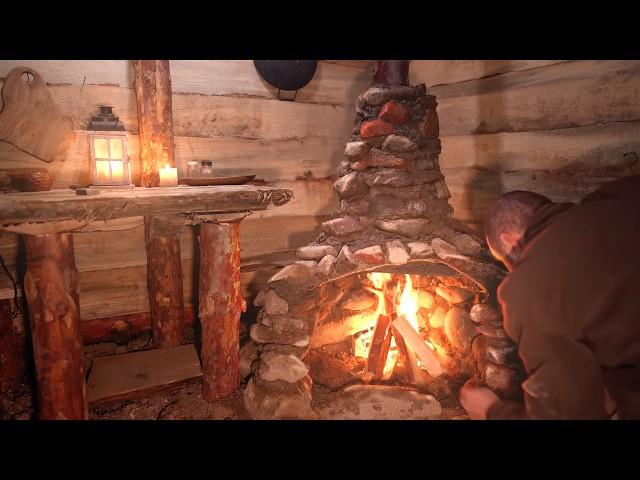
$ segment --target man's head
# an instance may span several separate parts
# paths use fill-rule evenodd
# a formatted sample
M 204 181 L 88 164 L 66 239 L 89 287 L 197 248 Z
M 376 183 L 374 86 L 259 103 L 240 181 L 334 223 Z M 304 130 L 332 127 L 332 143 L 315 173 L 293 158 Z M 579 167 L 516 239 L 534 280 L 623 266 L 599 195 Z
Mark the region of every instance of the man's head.
M 528 224 L 536 210 L 552 201 L 546 197 L 529 191 L 514 191 L 501 195 L 488 209 L 485 220 L 485 232 L 487 243 L 494 257 L 506 264 L 514 261 L 514 249 L 523 236 Z

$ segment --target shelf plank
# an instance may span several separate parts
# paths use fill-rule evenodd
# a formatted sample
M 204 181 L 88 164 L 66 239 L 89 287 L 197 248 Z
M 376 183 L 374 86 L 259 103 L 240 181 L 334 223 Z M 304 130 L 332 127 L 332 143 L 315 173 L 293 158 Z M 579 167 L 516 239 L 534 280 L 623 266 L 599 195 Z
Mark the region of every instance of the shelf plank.
M 174 347 L 157 349 L 99 357 L 94 360 L 92 369 L 87 384 L 87 398 L 89 405 L 103 404 L 123 400 L 143 397 L 155 392 L 176 387 L 198 379 L 202 376 L 200 363 L 193 343 Z
M 292 197 L 292 191 L 288 189 L 255 186 L 251 185 L 239 185 L 235 186 L 222 186 L 155 188 L 137 188 L 118 190 L 101 190 L 100 194 L 90 196 L 76 195 L 72 189 L 53 190 L 45 192 L 15 193 L 0 196 L 0 225 L 6 230 L 21 233 L 20 227 L 9 227 L 22 224 L 24 233 L 31 233 L 28 228 L 40 222 L 51 222 L 53 231 L 38 233 L 52 233 L 56 231 L 74 231 L 94 220 L 106 220 L 145 215 L 174 215 L 194 213 L 203 214 L 212 214 L 264 210 L 272 206 L 279 206 L 288 202 Z

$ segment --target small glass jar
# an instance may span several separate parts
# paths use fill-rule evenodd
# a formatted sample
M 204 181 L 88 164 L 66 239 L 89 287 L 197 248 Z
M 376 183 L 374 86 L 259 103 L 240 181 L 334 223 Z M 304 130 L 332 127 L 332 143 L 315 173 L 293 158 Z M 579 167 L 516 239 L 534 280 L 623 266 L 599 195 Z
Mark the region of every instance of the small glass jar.
M 187 177 L 190 178 L 196 178 L 200 176 L 201 170 L 199 166 L 197 161 L 190 161 L 188 162 L 187 163 Z
M 201 172 L 202 176 L 213 176 L 212 161 L 203 160 L 202 162 L 201 160 Z

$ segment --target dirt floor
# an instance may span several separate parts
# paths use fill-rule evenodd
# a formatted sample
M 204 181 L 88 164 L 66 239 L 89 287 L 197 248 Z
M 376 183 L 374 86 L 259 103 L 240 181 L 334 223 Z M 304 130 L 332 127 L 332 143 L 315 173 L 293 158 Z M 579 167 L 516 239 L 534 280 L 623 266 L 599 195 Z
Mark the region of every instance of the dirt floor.
M 201 385 L 198 381 L 169 391 L 160 392 L 141 399 L 122 401 L 108 405 L 91 407 L 89 413 L 89 418 L 93 420 L 249 420 L 250 416 L 244 408 L 242 395 L 244 384 L 229 398 L 211 403 L 204 400 L 201 393 Z M 11 391 L 0 393 L 0 419 L 9 420 L 26 420 L 35 418 L 32 395 L 33 387 L 28 384 L 22 384 Z M 107 343 L 85 346 L 85 369 L 88 374 L 95 357 L 116 354 L 152 348 L 150 336 L 144 335 L 130 341 L 127 345 L 118 345 L 114 343 Z M 468 419 L 458 402 L 457 388 L 447 388 L 433 393 L 443 409 L 440 419 Z M 331 390 L 321 385 L 314 385 L 313 394 L 315 403 L 321 403 Z

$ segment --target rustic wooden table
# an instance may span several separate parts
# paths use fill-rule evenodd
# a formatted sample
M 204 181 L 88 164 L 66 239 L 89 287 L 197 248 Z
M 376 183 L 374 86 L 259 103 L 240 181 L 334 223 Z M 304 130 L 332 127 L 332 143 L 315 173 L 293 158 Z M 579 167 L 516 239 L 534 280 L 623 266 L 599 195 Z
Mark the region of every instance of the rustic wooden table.
M 238 385 L 237 363 L 240 313 L 245 307 L 240 291 L 239 272 L 239 226 L 242 219 L 251 212 L 285 204 L 293 197 L 288 189 L 242 185 L 196 187 L 105 189 L 94 195 L 79 195 L 71 189 L 42 192 L 0 194 L 0 230 L 23 234 L 27 261 L 23 291 L 27 301 L 33 342 L 39 402 L 39 419 L 87 419 L 88 412 L 80 327 L 78 281 L 73 245 L 73 232 L 79 232 L 91 222 L 137 216 L 153 220 L 151 230 L 163 235 L 170 229 L 174 235 L 184 224 L 199 225 L 200 253 L 200 268 L 199 289 L 199 317 L 201 324 L 201 358 L 203 374 L 203 394 L 212 401 L 230 394 Z M 181 292 L 182 278 L 174 280 Z

